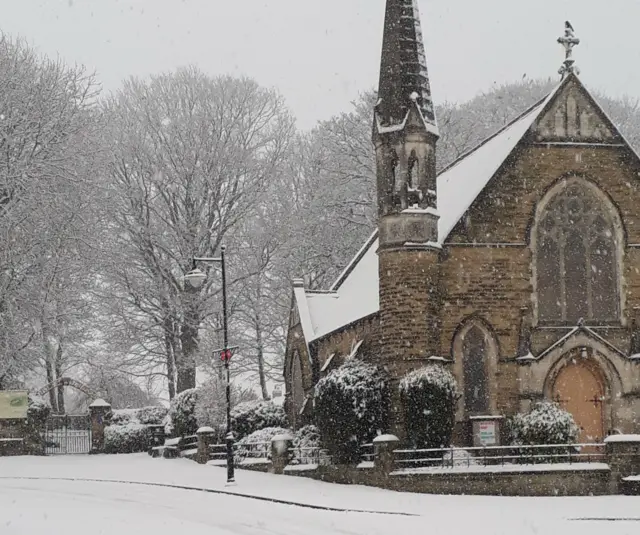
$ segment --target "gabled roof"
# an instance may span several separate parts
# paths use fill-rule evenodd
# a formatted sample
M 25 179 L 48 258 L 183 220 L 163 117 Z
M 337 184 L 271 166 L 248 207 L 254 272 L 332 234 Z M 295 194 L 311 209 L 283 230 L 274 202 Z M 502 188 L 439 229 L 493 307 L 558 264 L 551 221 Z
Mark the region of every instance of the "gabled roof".
M 556 87 L 547 97 L 530 108 L 517 118 L 444 169 L 437 177 L 439 222 L 439 243 L 443 243 L 460 220 L 515 148 L 562 86 L 564 82 Z
M 576 75 L 569 75 L 546 97 L 514 120 L 444 169 L 437 178 L 439 223 L 439 245 L 443 244 L 455 227 L 533 126 L 553 104 L 555 96 L 571 81 L 575 81 L 583 87 Z M 296 288 L 296 300 L 299 304 L 299 310 L 304 332 L 308 343 L 375 313 L 379 311 L 378 242 L 376 231 L 339 277 L 328 292 L 307 292 L 302 288 Z M 585 88 L 585 93 L 620 137 L 624 139 L 610 119 Z
M 521 357 L 517 357 L 515 360 L 521 363 L 527 364 L 541 360 L 555 350 L 568 344 L 571 340 L 575 339 L 578 335 L 583 334 L 606 347 L 613 352 L 624 358 L 628 358 L 633 359 L 634 357 L 628 357 L 623 351 L 612 344 L 588 326 L 582 324 L 575 327 L 564 336 L 555 342 L 537 356 L 531 354 Z

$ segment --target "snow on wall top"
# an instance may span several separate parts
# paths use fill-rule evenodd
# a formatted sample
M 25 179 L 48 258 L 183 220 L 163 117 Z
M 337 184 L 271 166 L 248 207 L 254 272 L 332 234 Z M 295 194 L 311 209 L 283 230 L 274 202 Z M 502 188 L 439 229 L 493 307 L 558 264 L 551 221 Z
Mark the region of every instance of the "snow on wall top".
M 565 82 L 565 78 L 548 97 L 531 108 L 515 120 L 453 163 L 437 177 L 439 221 L 438 226 L 439 241 L 437 245 L 442 245 L 454 228 L 536 120 Z M 294 290 L 305 338 L 308 343 L 379 311 L 378 241 L 376 232 L 369 239 L 336 281 L 329 292 L 307 292 L 297 285 Z

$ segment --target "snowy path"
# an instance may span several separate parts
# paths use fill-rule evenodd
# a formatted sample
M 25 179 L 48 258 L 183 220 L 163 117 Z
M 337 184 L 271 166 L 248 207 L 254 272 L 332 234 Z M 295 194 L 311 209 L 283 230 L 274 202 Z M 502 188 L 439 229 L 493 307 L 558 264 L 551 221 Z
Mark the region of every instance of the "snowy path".
M 452 535 L 474 533 L 478 535 L 539 535 L 585 535 L 596 534 L 627 535 L 640 533 L 640 498 L 629 497 L 573 498 L 505 498 L 433 496 L 397 493 L 364 487 L 332 485 L 299 478 L 238 471 L 238 487 L 224 488 L 224 469 L 198 466 L 190 461 L 151 459 L 145 455 L 93 456 L 34 458 L 0 458 L 0 534 L 5 535 L 81 535 L 124 535 L 146 533 L 173 535 L 177 533 L 220 535 L 324 535 L 328 534 L 363 535 L 415 534 Z M 227 491 L 324 507 L 397 512 L 405 515 L 326 511 L 223 494 Z M 164 487 L 166 484 L 215 491 L 211 492 Z M 138 482 L 135 484 L 117 483 L 113 480 Z

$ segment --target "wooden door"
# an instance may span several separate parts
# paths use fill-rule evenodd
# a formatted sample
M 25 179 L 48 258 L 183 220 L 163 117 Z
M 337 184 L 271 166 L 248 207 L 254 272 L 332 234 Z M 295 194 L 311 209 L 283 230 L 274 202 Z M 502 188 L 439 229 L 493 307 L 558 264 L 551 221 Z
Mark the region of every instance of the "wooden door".
M 554 386 L 553 399 L 565 409 L 572 414 L 580 430 L 578 441 L 582 443 L 602 442 L 604 438 L 604 387 L 596 372 L 588 363 L 579 359 L 574 359 L 561 370 L 556 379 Z

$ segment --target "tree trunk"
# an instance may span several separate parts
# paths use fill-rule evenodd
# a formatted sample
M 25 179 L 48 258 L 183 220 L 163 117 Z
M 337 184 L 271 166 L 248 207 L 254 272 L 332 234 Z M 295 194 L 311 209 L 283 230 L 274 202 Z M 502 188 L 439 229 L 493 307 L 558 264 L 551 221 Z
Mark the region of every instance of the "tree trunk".
M 48 354 L 47 355 L 45 369 L 46 367 L 47 384 L 51 385 L 55 381 L 53 365 L 52 364 Z M 49 390 L 49 400 L 51 407 L 53 413 L 58 413 L 58 410 L 56 394 L 56 389 L 53 385 Z
M 59 381 L 62 377 L 62 360 L 63 354 L 62 345 L 59 341 L 56 353 L 55 367 L 56 377 Z M 64 390 L 65 386 L 61 384 L 56 387 L 58 404 L 57 404 L 59 413 L 64 415 L 65 411 Z
M 169 399 L 173 400 L 176 394 L 176 381 L 175 358 L 175 352 L 174 350 L 175 344 L 173 340 L 173 328 L 172 321 L 169 319 L 165 321 L 165 344 L 166 364 Z
M 196 297 L 199 291 L 187 285 L 184 292 L 185 302 L 185 311 L 180 338 L 182 351 L 179 358 L 176 362 L 177 374 L 176 389 L 178 394 L 188 389 L 195 388 L 196 380 L 196 355 L 198 348 L 199 316 L 196 304 Z
M 263 398 L 265 400 L 269 400 L 270 397 L 267 386 L 264 365 L 264 350 L 262 336 L 262 331 L 260 323 L 260 314 L 256 310 L 255 321 L 256 342 L 257 350 L 258 368 L 259 380 Z

